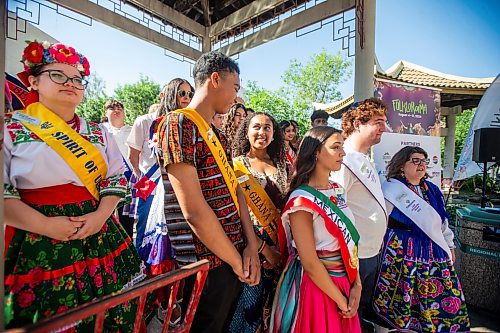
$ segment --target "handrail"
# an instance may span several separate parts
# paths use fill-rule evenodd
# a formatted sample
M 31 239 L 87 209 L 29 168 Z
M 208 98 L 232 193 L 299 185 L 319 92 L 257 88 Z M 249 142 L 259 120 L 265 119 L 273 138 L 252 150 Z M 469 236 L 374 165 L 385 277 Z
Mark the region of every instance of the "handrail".
M 188 332 L 192 322 L 209 269 L 209 262 L 206 260 L 202 260 L 195 263 L 187 265 L 181 268 L 155 277 L 142 282 L 129 289 L 105 296 L 67 311 L 42 320 L 32 325 L 22 328 L 10 330 L 6 332 L 17 333 L 27 332 L 34 333 L 44 333 L 69 328 L 79 321 L 95 315 L 96 319 L 94 332 L 102 332 L 106 310 L 114 307 L 125 302 L 139 297 L 139 304 L 135 319 L 134 332 L 139 332 L 141 322 L 147 295 L 154 290 L 173 284 L 172 290 L 170 294 L 168 310 L 165 319 L 164 326 L 162 332 L 167 332 L 168 326 L 172 312 L 173 305 L 176 300 L 177 293 L 179 286 L 181 280 L 189 276 L 196 274 L 196 280 L 190 298 L 189 305 L 181 325 L 169 331 L 174 332 Z

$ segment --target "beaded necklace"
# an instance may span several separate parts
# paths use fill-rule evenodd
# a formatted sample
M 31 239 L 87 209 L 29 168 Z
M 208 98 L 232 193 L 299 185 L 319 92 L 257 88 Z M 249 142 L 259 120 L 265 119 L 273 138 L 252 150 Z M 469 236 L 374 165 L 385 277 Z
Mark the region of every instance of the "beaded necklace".
M 429 200 L 427 195 L 426 192 L 428 189 L 427 185 L 425 182 L 421 182 L 419 185 L 415 185 L 411 184 L 408 182 L 406 182 L 407 187 L 419 196 L 423 198 L 425 201 L 429 203 Z
M 80 131 L 80 121 L 79 117 L 75 114 L 73 118 L 69 121 L 66 123 L 71 126 L 71 128 L 75 130 L 78 134 Z

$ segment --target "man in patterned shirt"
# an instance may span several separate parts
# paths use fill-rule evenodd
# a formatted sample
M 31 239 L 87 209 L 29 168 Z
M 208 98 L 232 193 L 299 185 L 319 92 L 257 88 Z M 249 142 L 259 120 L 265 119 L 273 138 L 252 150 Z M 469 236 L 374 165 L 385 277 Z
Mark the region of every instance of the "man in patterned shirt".
M 215 127 L 208 127 L 214 115 L 226 113 L 234 102 L 240 86 L 238 65 L 230 58 L 218 52 L 211 52 L 202 55 L 193 68 L 196 91 L 186 111 L 191 113 L 191 117 L 181 111 L 169 112 L 158 128 L 160 164 L 163 169 L 166 198 L 165 209 L 170 237 L 180 265 L 202 259 L 208 259 L 210 263 L 210 270 L 192 326 L 192 332 L 221 332 L 241 289 L 241 281 L 255 286 L 260 280 L 260 265 L 257 251 L 258 245 L 243 194 L 237 184 L 227 180 L 231 170 L 226 169 L 231 156 L 226 140 Z M 209 138 L 217 135 L 218 141 Z M 213 154 L 215 149 L 220 149 L 218 153 Z M 201 123 L 193 121 L 197 118 Z M 208 140 L 202 136 L 207 135 Z

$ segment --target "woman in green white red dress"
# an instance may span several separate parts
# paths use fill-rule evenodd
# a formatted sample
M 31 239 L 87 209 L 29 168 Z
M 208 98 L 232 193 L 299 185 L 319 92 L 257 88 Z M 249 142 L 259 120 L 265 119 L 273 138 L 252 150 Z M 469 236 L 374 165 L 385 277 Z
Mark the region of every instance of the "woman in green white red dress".
M 26 70 L 20 75 L 31 88 L 31 102 L 25 109 L 6 116 L 4 154 L 4 192 L 6 232 L 5 277 L 5 323 L 8 328 L 23 326 L 68 310 L 95 299 L 128 288 L 144 278 L 140 260 L 129 238 L 112 213 L 121 197 L 125 197 L 127 181 L 123 175 L 123 164 L 119 150 L 112 136 L 99 125 L 85 120 L 75 114 L 76 107 L 82 100 L 86 82 L 84 78 L 90 74 L 88 60 L 72 48 L 61 44 L 39 43 L 35 41 L 26 46 L 22 60 Z M 134 301 L 108 310 L 104 323 L 106 331 L 132 332 L 137 305 Z M 90 318 L 78 323 L 67 331 L 89 332 L 93 329 L 94 319 Z
M 319 126 L 309 130 L 304 137 L 299 149 L 296 162 L 296 171 L 291 180 L 288 198 L 281 216 L 289 258 L 276 290 L 271 317 L 270 332 L 277 333 L 291 332 L 296 333 L 308 332 L 323 333 L 335 332 L 350 333 L 362 333 L 357 312 L 361 291 L 361 284 L 358 267 L 357 246 L 360 237 L 353 223 L 354 216 L 346 204 L 343 188 L 329 179 L 331 173 L 340 169 L 344 155 L 343 139 L 340 131 L 331 127 Z M 285 239 L 279 237 L 280 244 Z

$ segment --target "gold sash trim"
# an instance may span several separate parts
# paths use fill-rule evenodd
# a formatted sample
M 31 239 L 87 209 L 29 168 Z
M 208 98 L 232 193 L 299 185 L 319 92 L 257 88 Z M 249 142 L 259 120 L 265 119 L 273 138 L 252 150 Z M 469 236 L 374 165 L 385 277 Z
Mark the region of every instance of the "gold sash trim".
M 185 108 L 174 111 L 184 115 L 194 122 L 198 129 L 202 137 L 208 146 L 216 162 L 220 169 L 222 174 L 238 212 L 240 211 L 237 195 L 237 190 L 238 182 L 234 171 L 229 162 L 225 152 L 219 140 L 209 125 L 196 110 L 189 108 Z M 164 116 L 163 122 L 166 118 Z
M 261 185 L 244 164 L 238 160 L 234 160 L 233 163 L 234 169 L 239 183 L 242 188 L 247 203 L 249 207 L 258 220 L 260 224 L 264 229 L 276 245 L 277 239 L 277 223 L 279 223 L 280 215 L 277 209 Z
M 62 157 L 65 162 L 69 165 L 95 199 L 99 200 L 98 183 L 107 176 L 107 166 L 105 161 L 99 150 L 74 130 L 64 121 L 58 116 L 39 102 L 28 105 L 24 111 L 16 111 L 20 113 L 17 118 L 30 130 L 33 132 Z

